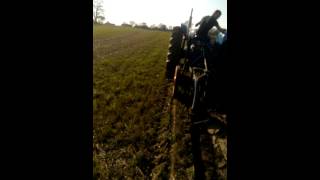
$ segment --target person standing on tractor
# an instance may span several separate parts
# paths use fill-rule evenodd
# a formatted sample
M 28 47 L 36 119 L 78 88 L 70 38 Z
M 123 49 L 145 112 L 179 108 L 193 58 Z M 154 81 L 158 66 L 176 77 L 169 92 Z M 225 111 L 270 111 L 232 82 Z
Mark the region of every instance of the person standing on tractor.
M 208 37 L 208 33 L 211 28 L 216 27 L 219 32 L 225 33 L 226 31 L 226 29 L 220 27 L 220 26 L 217 20 L 221 15 L 222 14 L 220 10 L 216 10 L 211 16 L 206 16 L 201 19 L 202 20 L 195 25 L 197 26 L 201 25 L 200 26 L 197 32 L 197 36 L 201 38 L 206 38 Z
M 221 28 L 217 20 L 218 20 L 221 15 L 222 14 L 220 10 L 216 10 L 211 16 L 206 16 L 201 19 L 202 20 L 195 25 L 197 26 L 201 25 L 200 26 L 196 33 L 196 34 L 199 39 L 199 40 L 208 45 L 206 51 L 206 58 L 209 59 L 217 59 L 216 56 L 218 56 L 219 50 L 220 49 L 219 47 L 224 43 L 226 39 L 225 39 L 221 37 L 218 36 L 221 36 L 221 33 L 225 35 L 225 38 L 226 38 L 226 34 L 227 30 L 223 28 Z M 216 40 L 214 43 L 210 43 L 210 38 L 208 32 L 214 27 L 216 27 L 219 33 L 216 38 Z
M 196 33 L 198 38 L 202 41 L 209 44 L 208 49 L 206 49 L 206 57 L 208 61 L 208 65 L 210 70 L 214 70 L 214 77 L 210 76 L 209 81 L 210 83 L 208 84 L 207 105 L 209 116 L 215 119 L 221 119 L 216 116 L 216 112 L 225 112 L 224 101 L 225 96 L 224 95 L 224 89 L 223 89 L 225 78 L 224 79 L 225 73 L 224 63 L 225 59 L 227 34 L 227 29 L 221 28 L 217 20 L 222 14 L 220 10 L 216 10 L 211 16 L 206 16 L 201 19 L 202 20 L 195 25 L 200 26 Z M 224 34 L 224 36 L 218 36 L 222 34 L 218 34 L 217 38 L 212 48 L 210 43 L 210 38 L 208 34 L 210 29 L 216 27 L 219 32 Z M 213 122 L 210 118 L 209 124 Z

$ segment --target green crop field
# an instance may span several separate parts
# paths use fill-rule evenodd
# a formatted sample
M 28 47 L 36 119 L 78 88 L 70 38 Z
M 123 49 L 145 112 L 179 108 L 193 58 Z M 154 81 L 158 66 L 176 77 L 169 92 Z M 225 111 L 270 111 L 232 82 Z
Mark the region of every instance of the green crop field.
M 167 159 L 159 159 L 161 155 L 166 153 L 161 152 L 160 144 L 168 141 L 169 123 L 169 118 L 164 111 L 166 92 L 167 87 L 164 79 L 166 55 L 170 36 L 169 32 L 152 31 L 139 29 L 107 26 L 94 26 L 93 43 L 93 65 L 94 69 L 93 94 L 94 117 L 93 126 L 93 148 L 94 178 L 98 179 L 141 178 L 150 177 L 150 175 L 167 171 L 163 165 L 157 166 Z

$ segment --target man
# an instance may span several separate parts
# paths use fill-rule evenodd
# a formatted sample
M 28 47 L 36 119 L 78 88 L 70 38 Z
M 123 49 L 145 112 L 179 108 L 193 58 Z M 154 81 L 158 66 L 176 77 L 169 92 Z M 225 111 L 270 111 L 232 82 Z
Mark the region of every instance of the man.
M 207 95 L 207 105 L 209 116 L 209 120 L 208 124 L 216 124 L 217 120 L 221 126 L 225 126 L 225 122 L 221 122 L 221 118 L 217 112 L 225 113 L 225 106 L 224 101 L 226 97 L 224 95 L 224 89 L 223 89 L 225 78 L 224 79 L 225 73 L 225 69 L 224 65 L 226 49 L 226 39 L 227 41 L 226 29 L 221 28 L 217 20 L 221 15 L 221 10 L 216 10 L 211 16 L 207 16 L 203 17 L 201 21 L 195 25 L 197 26 L 200 25 L 200 26 L 197 32 L 197 36 L 204 41 L 208 41 L 209 39 L 208 33 L 211 28 L 216 27 L 219 32 L 220 32 L 226 35 L 224 36 L 217 37 L 216 42 L 213 49 L 209 50 L 206 54 L 209 61 L 209 69 L 213 68 L 215 72 L 214 77 L 210 76 L 208 80 L 209 81 Z
M 197 32 L 198 37 L 202 38 L 206 38 L 208 37 L 208 33 L 211 28 L 216 27 L 219 32 L 225 33 L 226 31 L 226 29 L 221 28 L 217 20 L 221 15 L 221 11 L 220 10 L 216 10 L 212 15 L 213 16 L 206 16 L 201 19 L 202 20 L 195 25 L 197 26 L 201 25 L 200 26 Z
M 220 42 L 217 41 L 219 38 L 220 33 L 226 34 L 226 29 L 220 27 L 220 26 L 217 20 L 221 15 L 221 11 L 220 10 L 216 10 L 211 16 L 206 16 L 201 19 L 202 20 L 195 25 L 197 26 L 201 25 L 200 26 L 196 33 L 198 38 L 203 42 L 208 44 L 208 49 L 206 49 L 206 58 L 211 60 L 212 59 L 218 59 L 214 56 L 217 56 L 219 52 L 220 47 L 223 42 L 222 38 Z M 209 30 L 214 27 L 216 27 L 219 33 L 217 37 L 216 38 L 216 42 L 212 43 L 210 42 L 209 31 Z

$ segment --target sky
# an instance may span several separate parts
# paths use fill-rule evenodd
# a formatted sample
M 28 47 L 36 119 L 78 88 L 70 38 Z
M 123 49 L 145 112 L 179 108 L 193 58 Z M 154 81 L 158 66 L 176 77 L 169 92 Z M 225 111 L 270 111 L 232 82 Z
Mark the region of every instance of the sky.
M 162 23 L 168 26 L 178 26 L 188 20 L 191 12 L 191 8 L 193 8 L 193 17 L 192 21 L 194 25 L 195 24 L 200 21 L 202 17 L 212 14 L 217 9 L 221 10 L 222 14 L 218 21 L 222 28 L 227 28 L 227 0 L 103 0 L 105 20 L 118 25 L 122 24 L 124 22 L 128 23 L 132 21 L 139 23 L 145 22 L 149 26 L 153 24 L 157 25 Z

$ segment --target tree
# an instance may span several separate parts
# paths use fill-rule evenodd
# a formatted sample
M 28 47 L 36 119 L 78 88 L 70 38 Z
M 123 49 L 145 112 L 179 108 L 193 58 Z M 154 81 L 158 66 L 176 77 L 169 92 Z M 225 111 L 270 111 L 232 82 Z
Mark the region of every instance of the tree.
M 142 23 L 141 23 L 135 26 L 135 28 L 148 29 L 149 29 L 146 23 L 144 22 Z
M 130 21 L 129 24 L 133 27 L 136 23 L 134 21 Z
M 113 26 L 115 26 L 115 24 L 111 23 L 108 21 L 104 24 L 106 25 Z
M 160 23 L 158 26 L 160 30 L 165 31 L 167 30 L 167 28 L 165 24 Z
M 123 27 L 132 27 L 132 26 L 128 24 L 125 22 L 124 22 L 120 25 Z
M 144 23 L 141 23 L 140 27 L 146 29 L 148 28 L 147 23 L 143 22 Z
M 94 0 L 93 3 L 93 21 L 95 24 L 99 24 L 103 23 L 103 22 L 105 19 L 104 15 L 104 11 L 102 3 L 102 0 Z
M 157 26 L 154 24 L 153 23 L 150 27 L 150 29 L 155 30 L 157 29 Z

